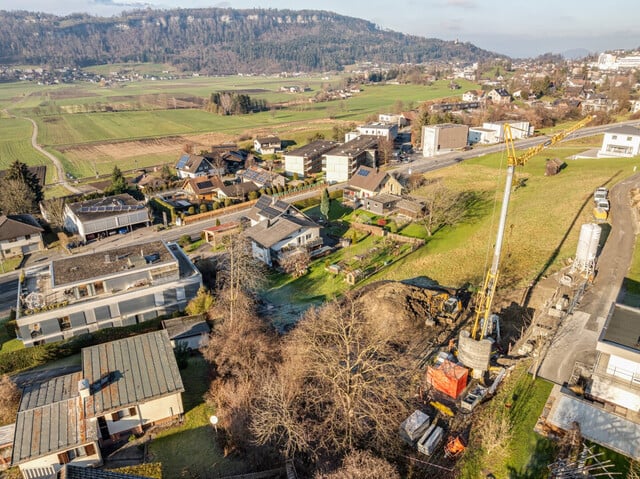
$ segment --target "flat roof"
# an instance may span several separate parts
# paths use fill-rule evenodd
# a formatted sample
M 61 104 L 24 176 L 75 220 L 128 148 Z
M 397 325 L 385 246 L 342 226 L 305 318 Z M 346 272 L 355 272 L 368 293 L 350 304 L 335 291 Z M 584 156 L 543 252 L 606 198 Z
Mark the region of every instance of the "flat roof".
M 52 261 L 52 269 L 53 275 L 52 284 L 55 288 L 63 285 L 111 275 L 116 273 L 145 268 L 152 264 L 160 264 L 176 261 L 164 241 L 153 241 L 147 243 L 125 246 L 101 252 L 74 256 Z
M 613 307 L 601 335 L 600 340 L 606 342 L 616 344 L 640 353 L 640 309 L 634 308 L 616 303 Z
M 79 219 L 83 221 L 89 221 L 101 218 L 115 216 L 138 210 L 146 209 L 146 205 L 142 202 L 137 200 L 128 193 L 101 198 L 75 203 L 69 203 L 68 206 Z
M 83 377 L 89 381 L 91 394 L 85 401 L 87 417 L 93 417 L 153 399 L 183 392 L 184 388 L 170 341 L 166 329 L 82 349 Z

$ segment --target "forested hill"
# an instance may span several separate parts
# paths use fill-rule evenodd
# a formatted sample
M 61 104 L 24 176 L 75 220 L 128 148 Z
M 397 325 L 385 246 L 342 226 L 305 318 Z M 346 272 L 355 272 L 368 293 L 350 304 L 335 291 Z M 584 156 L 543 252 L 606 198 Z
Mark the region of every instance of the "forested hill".
M 143 10 L 125 13 L 118 17 L 98 17 L 82 14 L 61 17 L 47 14 L 24 12 L 0 12 L 0 64 L 31 64 L 55 66 L 87 65 L 129 61 L 171 63 L 182 69 L 221 74 L 242 72 L 323 71 L 338 69 L 345 65 L 366 61 L 399 63 L 404 62 L 419 63 L 432 60 L 453 61 L 477 61 L 497 56 L 468 43 L 458 43 L 406 35 L 381 29 L 371 22 L 324 11 L 262 10 L 210 9 Z

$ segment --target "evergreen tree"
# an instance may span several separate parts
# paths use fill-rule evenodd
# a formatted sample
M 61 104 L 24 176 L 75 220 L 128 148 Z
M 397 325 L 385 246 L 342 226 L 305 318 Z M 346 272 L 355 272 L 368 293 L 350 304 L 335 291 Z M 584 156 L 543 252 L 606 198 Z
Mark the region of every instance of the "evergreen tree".
M 328 220 L 329 213 L 330 207 L 330 198 L 329 193 L 327 188 L 325 188 L 322 193 L 321 198 L 320 210 L 322 215 Z
M 109 193 L 115 195 L 124 193 L 128 190 L 126 180 L 122 172 L 118 167 L 119 166 L 114 166 L 111 176 L 111 184 L 108 190 Z
M 6 180 L 16 180 L 26 185 L 28 189 L 32 191 L 34 195 L 36 203 L 43 199 L 42 187 L 39 182 L 37 176 L 29 170 L 26 164 L 16 160 L 10 165 L 4 178 Z

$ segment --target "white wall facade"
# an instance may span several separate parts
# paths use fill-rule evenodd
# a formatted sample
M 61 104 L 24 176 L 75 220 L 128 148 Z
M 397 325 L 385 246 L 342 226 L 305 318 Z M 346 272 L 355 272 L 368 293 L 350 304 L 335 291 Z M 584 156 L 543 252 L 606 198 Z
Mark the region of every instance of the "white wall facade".
M 43 249 L 44 245 L 43 246 L 42 236 L 39 232 L 35 234 L 32 234 L 27 237 L 23 236 L 10 240 L 4 240 L 0 241 L 0 246 L 1 256 L 6 258 L 16 256 Z
M 285 155 L 284 156 L 285 167 L 285 171 L 287 175 L 292 175 L 296 172 L 300 177 L 304 177 L 305 174 L 304 169 L 304 158 L 299 156 Z
M 603 142 L 601 148 L 598 152 L 598 157 L 632 157 L 640 154 L 640 135 L 631 135 L 623 133 L 609 132 L 605 132 Z
M 496 132 L 497 131 L 483 128 L 474 128 L 469 128 L 468 141 L 470 145 L 477 144 L 493 144 L 498 143 L 498 137 Z
M 41 479 L 50 478 L 52 474 L 56 473 L 61 469 L 63 465 L 60 461 L 58 455 L 64 451 L 58 451 L 58 452 L 29 461 L 19 465 L 19 469 L 25 479 Z M 91 442 L 80 446 L 67 449 L 72 450 L 80 448 L 84 448 L 88 445 L 93 444 L 95 452 L 93 455 L 79 455 L 67 463 L 85 467 L 94 466 L 98 466 L 102 464 L 102 459 L 100 454 L 100 450 L 96 442 Z
M 176 416 L 182 415 L 184 411 L 180 392 L 172 395 L 164 397 L 143 403 L 138 406 L 141 421 L 143 426 L 149 424 Z
M 348 181 L 349 177 L 349 168 L 350 158 L 342 156 L 325 155 L 326 160 L 324 168 L 325 174 L 325 181 L 328 183 L 338 183 Z

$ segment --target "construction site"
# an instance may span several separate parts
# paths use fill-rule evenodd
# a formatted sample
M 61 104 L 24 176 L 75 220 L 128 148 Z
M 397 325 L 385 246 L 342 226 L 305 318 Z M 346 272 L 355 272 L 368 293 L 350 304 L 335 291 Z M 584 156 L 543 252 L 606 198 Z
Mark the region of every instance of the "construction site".
M 377 286 L 378 299 L 395 296 L 407 306 L 387 305 L 395 314 L 407 308 L 425 318 L 427 335 L 416 358 L 414 411 L 399 426 L 399 436 L 407 444 L 407 459 L 428 477 L 458 477 L 457 461 L 471 443 L 481 441 L 485 450 L 500 449 L 512 426 L 507 418 L 523 399 L 510 389 L 501 394 L 501 384 L 521 380 L 524 373 L 533 379 L 541 377 L 555 384 L 535 428 L 537 433 L 554 441 L 555 461 L 540 466 L 551 471 L 549 477 L 624 477 L 589 444 L 595 443 L 635 460 L 640 456 L 640 311 L 616 304 L 625 293 L 620 288 L 626 270 L 620 274 L 617 257 L 624 248 L 630 262 L 634 244 L 624 244 L 626 236 L 632 240 L 638 230 L 638 201 L 637 176 L 617 185 L 612 192 L 602 186 L 593 192 L 593 222 L 582 224 L 575 257 L 559 271 L 548 277 L 538 278 L 524 289 L 496 294 L 502 259 L 502 247 L 515 168 L 546 147 L 559 141 L 589 122 L 588 118 L 544 144 L 516 156 L 512 141 L 507 140 L 508 170 L 492 261 L 481 289 L 472 295 L 467 292 L 415 287 L 421 282 Z M 377 305 L 384 315 L 384 308 L 381 300 Z M 482 476 L 494 477 L 488 469 Z

